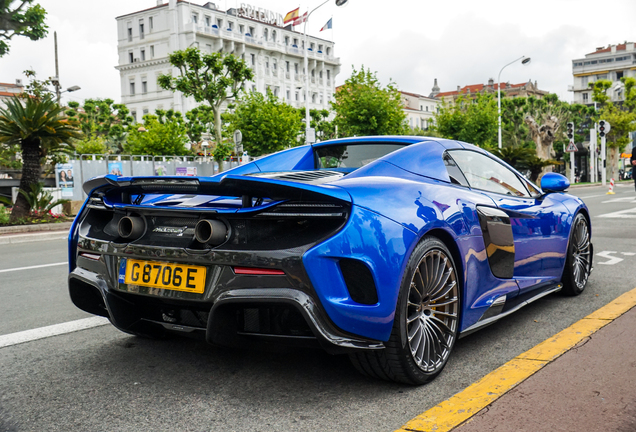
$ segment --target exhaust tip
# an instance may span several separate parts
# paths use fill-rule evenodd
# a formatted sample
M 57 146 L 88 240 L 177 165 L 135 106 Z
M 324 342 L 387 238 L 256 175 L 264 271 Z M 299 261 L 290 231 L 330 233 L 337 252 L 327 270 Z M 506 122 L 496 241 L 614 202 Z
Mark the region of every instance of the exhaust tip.
M 118 233 L 121 238 L 133 240 L 138 238 L 142 236 L 145 230 L 145 221 L 141 217 L 131 216 L 125 216 L 120 219 L 118 226 Z
M 195 238 L 198 242 L 204 244 L 219 245 L 226 241 L 228 231 L 226 226 L 223 222 L 216 220 L 210 220 L 204 219 L 199 221 L 195 227 Z

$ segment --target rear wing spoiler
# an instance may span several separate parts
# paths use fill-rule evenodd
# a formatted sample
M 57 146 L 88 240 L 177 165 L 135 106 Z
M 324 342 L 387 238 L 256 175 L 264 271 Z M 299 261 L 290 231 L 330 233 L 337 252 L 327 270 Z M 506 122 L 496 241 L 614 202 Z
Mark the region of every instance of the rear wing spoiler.
M 239 197 L 248 198 L 269 198 L 275 200 L 309 200 L 314 201 L 329 198 L 351 203 L 352 199 L 348 192 L 338 186 L 328 185 L 313 185 L 281 180 L 228 174 L 220 179 L 204 177 L 167 176 L 157 177 L 118 177 L 110 174 L 93 178 L 84 183 L 83 188 L 88 196 L 97 189 L 106 189 L 110 191 L 117 188 L 121 193 L 134 194 L 192 194 Z

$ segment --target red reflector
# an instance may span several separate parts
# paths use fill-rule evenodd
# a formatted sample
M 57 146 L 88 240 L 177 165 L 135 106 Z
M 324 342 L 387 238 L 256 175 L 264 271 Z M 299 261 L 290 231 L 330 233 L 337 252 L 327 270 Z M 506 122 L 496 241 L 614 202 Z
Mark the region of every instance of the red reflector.
M 99 260 L 101 257 L 101 255 L 83 252 L 79 254 L 81 255 L 79 256 L 93 260 Z
M 259 268 L 237 267 L 233 267 L 235 274 L 252 275 L 285 275 L 284 271 L 276 269 Z

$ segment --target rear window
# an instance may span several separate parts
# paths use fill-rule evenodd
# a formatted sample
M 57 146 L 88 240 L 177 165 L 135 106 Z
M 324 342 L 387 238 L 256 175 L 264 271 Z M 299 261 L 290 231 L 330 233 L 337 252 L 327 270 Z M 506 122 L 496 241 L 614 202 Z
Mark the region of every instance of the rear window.
M 362 144 L 340 145 L 320 147 L 315 150 L 316 160 L 316 169 L 331 168 L 359 168 L 368 164 L 392 152 L 403 148 L 406 144 Z

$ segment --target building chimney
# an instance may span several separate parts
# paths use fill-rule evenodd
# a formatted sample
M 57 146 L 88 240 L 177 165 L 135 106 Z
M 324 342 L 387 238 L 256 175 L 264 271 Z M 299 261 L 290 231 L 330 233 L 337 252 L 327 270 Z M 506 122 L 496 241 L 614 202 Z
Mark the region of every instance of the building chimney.
M 488 83 L 488 87 L 493 88 L 494 88 L 494 80 L 493 78 L 489 78 Z
M 633 42 L 629 42 L 627 43 L 626 44 L 626 50 L 629 51 L 634 51 L 634 44 Z
M 457 89 L 458 94 L 459 93 L 461 88 L 460 87 L 458 84 Z
M 612 54 L 616 53 L 616 45 L 611 45 L 611 52 Z

